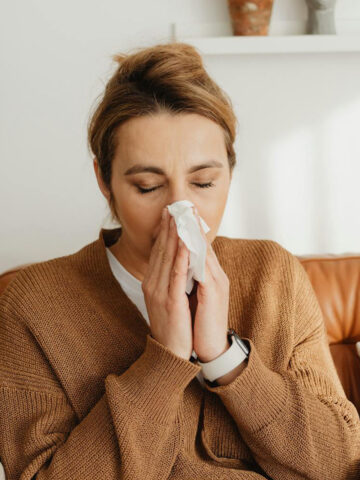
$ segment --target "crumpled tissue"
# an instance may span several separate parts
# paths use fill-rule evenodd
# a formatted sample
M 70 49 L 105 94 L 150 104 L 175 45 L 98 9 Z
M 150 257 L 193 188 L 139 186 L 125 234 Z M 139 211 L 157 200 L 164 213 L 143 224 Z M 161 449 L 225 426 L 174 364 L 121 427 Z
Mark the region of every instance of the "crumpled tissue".
M 190 252 L 190 258 L 186 286 L 186 293 L 189 294 L 192 290 L 195 280 L 202 282 L 205 282 L 205 271 L 207 248 L 207 242 L 203 237 L 197 220 L 192 209 L 195 205 L 190 201 L 186 200 L 182 200 L 173 203 L 167 206 L 169 212 L 174 218 L 176 225 L 178 234 Z M 204 220 L 199 216 L 201 226 L 206 234 L 210 229 Z

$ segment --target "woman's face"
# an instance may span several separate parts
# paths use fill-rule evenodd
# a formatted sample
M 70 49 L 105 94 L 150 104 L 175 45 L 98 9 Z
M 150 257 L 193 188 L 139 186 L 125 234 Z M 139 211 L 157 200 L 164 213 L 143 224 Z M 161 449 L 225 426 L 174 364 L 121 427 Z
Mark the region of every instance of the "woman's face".
M 145 263 L 148 259 L 160 228 L 161 215 L 163 207 L 180 200 L 187 200 L 191 201 L 210 228 L 207 236 L 211 243 L 215 238 L 225 209 L 231 178 L 223 131 L 221 127 L 211 120 L 197 114 L 190 113 L 171 115 L 166 112 L 157 115 L 133 118 L 121 125 L 116 132 L 117 146 L 113 160 L 111 184 L 114 200 L 114 207 L 122 225 L 122 234 L 117 243 L 121 244 L 131 257 Z M 109 202 L 110 194 L 103 183 L 95 159 L 94 166 L 100 189 Z

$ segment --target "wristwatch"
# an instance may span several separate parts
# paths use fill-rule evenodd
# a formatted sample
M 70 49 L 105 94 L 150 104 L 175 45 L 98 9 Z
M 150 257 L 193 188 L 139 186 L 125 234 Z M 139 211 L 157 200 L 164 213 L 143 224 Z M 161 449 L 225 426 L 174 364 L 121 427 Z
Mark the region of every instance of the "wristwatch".
M 247 341 L 241 339 L 237 333 L 232 329 L 228 329 L 227 333 L 231 346 L 228 350 L 213 360 L 212 361 L 203 363 L 197 360 L 198 364 L 202 367 L 202 373 L 204 378 L 210 382 L 214 382 L 218 378 L 229 372 L 239 365 L 245 360 L 248 359 L 250 350 L 249 346 Z

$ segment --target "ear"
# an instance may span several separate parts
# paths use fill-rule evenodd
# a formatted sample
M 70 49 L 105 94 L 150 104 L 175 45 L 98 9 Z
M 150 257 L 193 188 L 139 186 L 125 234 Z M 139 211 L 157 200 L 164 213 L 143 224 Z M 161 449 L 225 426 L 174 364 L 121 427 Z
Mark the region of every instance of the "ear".
M 110 193 L 103 180 L 101 174 L 99 165 L 96 157 L 94 157 L 93 162 L 94 169 L 98 184 L 101 191 L 104 196 L 109 203 L 110 200 Z

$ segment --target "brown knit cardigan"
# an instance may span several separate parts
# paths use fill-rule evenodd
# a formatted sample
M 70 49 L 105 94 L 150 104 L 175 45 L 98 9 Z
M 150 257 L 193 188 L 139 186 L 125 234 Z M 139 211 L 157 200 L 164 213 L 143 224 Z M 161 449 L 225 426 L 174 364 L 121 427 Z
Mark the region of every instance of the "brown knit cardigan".
M 110 269 L 105 248 L 115 242 L 121 229 L 100 229 L 99 238 L 72 254 L 31 265 L 19 272 L 0 298 L 0 457 L 8 480 L 53 479 L 200 480 L 204 479 L 351 480 L 360 479 L 360 418 L 354 405 L 346 398 L 331 356 L 321 310 L 309 279 L 299 260 L 276 241 L 217 236 L 212 245 L 222 267 L 230 281 L 230 296 L 228 326 L 249 342 L 251 350 L 247 367 L 230 384 L 203 388 L 195 377 L 201 368 L 198 364 L 181 358 L 150 336 L 150 328 L 140 312 L 123 291 Z

